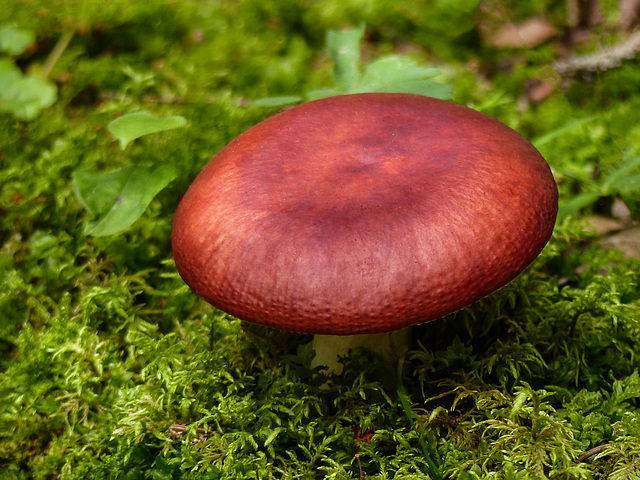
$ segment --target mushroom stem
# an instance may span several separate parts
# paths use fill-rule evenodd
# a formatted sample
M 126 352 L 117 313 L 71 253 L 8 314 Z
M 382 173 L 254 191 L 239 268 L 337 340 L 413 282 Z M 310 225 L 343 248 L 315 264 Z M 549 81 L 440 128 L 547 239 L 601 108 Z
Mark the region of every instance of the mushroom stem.
M 339 361 L 339 357 L 347 355 L 350 351 L 360 347 L 364 347 L 382 355 L 390 360 L 395 361 L 405 354 L 409 347 L 411 339 L 411 327 L 387 333 L 375 334 L 348 335 L 344 336 L 338 335 L 314 335 L 312 346 L 315 352 L 315 356 L 310 367 L 326 366 L 329 373 L 341 374 L 343 366 Z

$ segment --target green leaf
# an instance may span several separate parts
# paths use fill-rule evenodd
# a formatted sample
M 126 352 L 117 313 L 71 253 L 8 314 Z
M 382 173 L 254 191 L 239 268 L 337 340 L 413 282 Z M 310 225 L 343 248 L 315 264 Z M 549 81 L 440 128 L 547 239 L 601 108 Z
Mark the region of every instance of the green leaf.
M 609 172 L 604 182 L 604 188 L 607 193 L 618 193 L 626 195 L 640 194 L 640 154 L 634 158 L 627 156 L 622 160 L 616 168 Z
M 423 67 L 413 60 L 404 57 L 392 55 L 379 59 L 370 63 L 366 68 L 359 86 L 349 92 L 352 93 L 375 92 L 400 93 L 410 93 L 430 96 L 443 99 L 452 99 L 452 88 L 446 85 L 427 80 L 440 74 L 439 69 Z
M 439 69 L 423 67 L 416 62 L 401 56 L 393 55 L 381 58 L 369 64 L 361 76 L 360 71 L 360 46 L 364 33 L 364 24 L 360 27 L 342 32 L 336 31 L 328 31 L 326 41 L 330 55 L 335 64 L 334 71 L 334 78 L 337 88 L 325 88 L 308 91 L 305 95 L 305 100 L 315 100 L 343 94 L 371 92 L 406 93 L 423 95 L 443 99 L 452 99 L 453 91 L 451 87 L 428 79 L 440 75 Z M 279 106 L 301 101 L 298 96 L 285 96 L 283 97 L 269 97 L 257 100 L 254 104 L 265 106 Z
M 89 168 L 80 169 L 73 172 L 72 177 L 74 187 L 77 197 L 86 209 L 94 216 L 98 216 L 104 213 L 114 204 L 132 172 L 134 166 L 128 165 L 120 169 L 109 172 L 99 172 Z
M 98 220 L 89 222 L 84 230 L 87 235 L 102 236 L 113 235 L 125 231 L 139 218 L 152 200 L 162 189 L 177 176 L 174 167 L 169 164 L 159 166 L 147 167 L 129 165 L 111 172 L 100 172 L 90 169 L 84 169 L 76 170 L 73 174 L 73 184 L 78 198 L 85 208 L 95 216 L 102 216 Z
M 330 30 L 327 34 L 326 40 L 329 53 L 335 65 L 334 72 L 334 78 L 338 86 L 345 91 L 350 91 L 358 82 L 360 78 L 360 44 L 364 34 L 364 24 L 358 28 L 349 30 L 342 32 Z
M 584 117 L 586 118 L 573 119 L 560 127 L 553 130 L 538 137 L 531 142 L 538 150 L 544 145 L 562 136 L 571 131 L 599 118 L 598 116 Z
M 258 99 L 253 102 L 254 105 L 264 107 L 276 107 L 288 105 L 296 103 L 302 100 L 302 97 L 298 96 L 272 96 Z
M 35 36 L 32 31 L 15 27 L 8 25 L 0 26 L 0 50 L 5 52 L 12 56 L 16 56 L 21 54 L 25 51 L 27 47 L 35 42 Z
M 4 92 L 5 92 L 18 81 L 22 78 L 21 70 L 8 58 L 0 58 L 0 98 L 2 98 Z
M 339 95 L 345 93 L 336 89 L 329 88 L 325 89 L 315 89 L 307 92 L 306 95 L 307 100 L 315 100 L 329 97 Z
M 620 195 L 630 210 L 633 218 L 637 218 L 640 214 L 640 155 L 633 157 L 629 155 L 625 154 L 623 160 L 611 171 L 605 177 L 602 188 L 607 195 Z
M 57 89 L 54 83 L 46 79 L 33 76 L 17 76 L 6 65 L 0 66 L 0 70 L 4 70 L 4 74 L 0 73 L 0 84 L 4 87 L 0 92 L 0 111 L 11 113 L 19 120 L 26 121 L 30 121 L 36 118 L 42 110 L 51 106 L 57 101 Z
M 594 203 L 602 196 L 602 192 L 594 192 L 590 191 L 581 193 L 572 198 L 568 201 L 560 205 L 558 213 L 558 218 L 563 218 L 568 215 L 576 213 Z
M 108 125 L 108 129 L 120 142 L 121 149 L 125 149 L 130 142 L 142 136 L 178 128 L 185 126 L 187 122 L 185 118 L 181 116 L 173 116 L 162 118 L 156 117 L 146 112 L 133 112 L 122 116 L 112 121 Z

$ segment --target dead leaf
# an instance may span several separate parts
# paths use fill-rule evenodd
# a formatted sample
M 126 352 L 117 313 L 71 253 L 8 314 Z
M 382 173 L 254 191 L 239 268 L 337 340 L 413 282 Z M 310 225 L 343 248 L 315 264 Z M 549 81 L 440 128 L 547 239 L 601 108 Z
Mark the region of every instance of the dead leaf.
M 539 17 L 533 17 L 519 24 L 511 22 L 505 23 L 498 30 L 489 43 L 498 48 L 531 48 L 541 44 L 553 37 L 556 33 L 556 28 L 548 21 Z
M 555 91 L 559 85 L 559 82 L 553 79 L 549 80 L 538 82 L 530 89 L 529 94 L 529 100 L 532 102 L 537 103 L 542 101 Z
M 371 428 L 367 428 L 364 432 L 359 425 L 352 425 L 351 430 L 354 435 L 354 441 L 357 442 L 369 443 L 372 439 L 375 433 L 375 431 Z

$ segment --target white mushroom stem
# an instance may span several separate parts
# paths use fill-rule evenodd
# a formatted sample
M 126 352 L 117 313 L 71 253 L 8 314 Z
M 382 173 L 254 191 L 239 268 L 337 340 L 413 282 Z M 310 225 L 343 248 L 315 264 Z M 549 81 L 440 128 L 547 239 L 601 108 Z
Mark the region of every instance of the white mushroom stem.
M 411 326 L 400 330 L 388 333 L 339 336 L 335 335 L 314 335 L 312 346 L 315 352 L 315 356 L 310 367 L 324 366 L 328 367 L 328 372 L 338 374 L 342 372 L 343 365 L 339 361 L 339 357 L 345 357 L 350 351 L 360 347 L 365 347 L 386 357 L 391 361 L 396 361 L 405 354 L 409 347 L 411 339 Z

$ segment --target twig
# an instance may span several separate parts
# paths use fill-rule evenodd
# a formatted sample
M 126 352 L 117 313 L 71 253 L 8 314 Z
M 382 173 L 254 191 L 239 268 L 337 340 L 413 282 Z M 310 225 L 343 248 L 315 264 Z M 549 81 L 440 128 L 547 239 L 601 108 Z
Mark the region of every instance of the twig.
M 355 458 L 357 459 L 359 467 L 359 480 L 364 480 L 364 473 L 362 469 L 361 456 L 359 453 L 357 454 L 355 454 Z
M 589 450 L 579 457 L 576 461 L 576 463 L 581 463 L 585 461 L 592 456 L 595 455 L 600 454 L 603 449 L 604 448 L 610 445 L 611 444 L 604 444 L 593 448 Z
M 622 61 L 634 58 L 640 51 L 640 30 L 631 35 L 622 42 L 612 47 L 590 55 L 578 56 L 552 62 L 551 66 L 558 74 L 568 76 L 572 75 L 580 71 L 605 71 L 610 68 L 616 67 L 620 65 Z
M 50 74 L 62 54 L 69 44 L 74 34 L 74 30 L 69 30 L 62 35 L 58 40 L 55 45 L 53 49 L 50 53 L 42 69 L 42 77 L 47 78 Z

